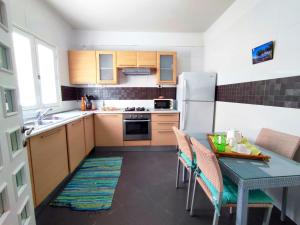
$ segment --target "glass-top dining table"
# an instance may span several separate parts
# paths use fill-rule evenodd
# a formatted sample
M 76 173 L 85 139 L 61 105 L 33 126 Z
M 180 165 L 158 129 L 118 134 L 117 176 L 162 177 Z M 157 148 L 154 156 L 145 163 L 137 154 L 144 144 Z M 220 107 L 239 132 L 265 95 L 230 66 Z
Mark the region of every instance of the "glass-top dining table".
M 232 181 L 236 183 L 238 187 L 238 199 L 237 206 L 236 225 L 247 225 L 248 205 L 248 195 L 250 190 L 283 187 L 282 207 L 281 211 L 282 215 L 281 219 L 284 220 L 287 201 L 287 187 L 296 186 L 300 185 L 300 163 L 296 162 L 278 154 L 258 146 L 262 153 L 271 157 L 268 162 L 255 160 L 243 159 L 224 157 L 219 158 L 219 163 L 223 174 L 229 177 Z M 194 138 L 211 150 L 211 148 L 207 138 L 207 134 L 201 133 L 192 133 L 186 132 L 189 136 Z

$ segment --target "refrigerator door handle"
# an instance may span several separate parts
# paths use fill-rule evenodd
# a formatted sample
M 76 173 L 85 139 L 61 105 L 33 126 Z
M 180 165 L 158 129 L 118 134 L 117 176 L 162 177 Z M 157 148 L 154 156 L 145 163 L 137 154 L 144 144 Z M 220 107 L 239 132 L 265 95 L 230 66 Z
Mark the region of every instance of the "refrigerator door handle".
M 184 100 L 188 99 L 186 98 L 187 96 L 186 97 L 187 93 L 187 81 L 185 78 L 183 81 L 183 100 Z
M 183 109 L 182 118 L 183 123 L 182 124 L 182 130 L 186 129 L 185 128 L 186 122 L 186 118 L 187 120 L 186 116 L 187 112 L 186 114 L 187 108 L 187 102 L 184 101 L 184 105 Z

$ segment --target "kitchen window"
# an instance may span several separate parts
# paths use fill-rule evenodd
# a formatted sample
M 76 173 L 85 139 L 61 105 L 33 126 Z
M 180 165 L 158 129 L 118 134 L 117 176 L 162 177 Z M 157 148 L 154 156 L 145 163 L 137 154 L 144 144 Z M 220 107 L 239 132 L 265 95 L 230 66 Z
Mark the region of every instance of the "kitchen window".
M 20 97 L 20 103 L 24 110 L 29 109 L 35 109 L 45 107 L 54 106 L 58 104 L 58 99 L 57 64 L 56 48 L 28 33 L 16 29 L 13 33 L 13 40 L 17 74 Z

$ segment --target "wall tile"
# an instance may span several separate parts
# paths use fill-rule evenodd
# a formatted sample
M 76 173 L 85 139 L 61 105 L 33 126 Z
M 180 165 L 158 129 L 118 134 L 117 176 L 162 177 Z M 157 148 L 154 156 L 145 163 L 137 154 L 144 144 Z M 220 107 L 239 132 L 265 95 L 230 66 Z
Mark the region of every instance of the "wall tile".
M 81 96 L 88 95 L 92 95 L 98 100 L 149 100 L 163 96 L 166 98 L 176 99 L 176 87 L 157 88 L 155 87 L 75 87 L 61 86 L 62 101 L 75 100 L 80 100 Z
M 289 77 L 258 81 L 240 83 L 224 85 L 217 86 L 216 97 L 216 101 L 232 102 L 249 104 L 253 104 L 273 106 L 295 108 L 300 108 L 300 76 L 296 76 L 294 77 Z

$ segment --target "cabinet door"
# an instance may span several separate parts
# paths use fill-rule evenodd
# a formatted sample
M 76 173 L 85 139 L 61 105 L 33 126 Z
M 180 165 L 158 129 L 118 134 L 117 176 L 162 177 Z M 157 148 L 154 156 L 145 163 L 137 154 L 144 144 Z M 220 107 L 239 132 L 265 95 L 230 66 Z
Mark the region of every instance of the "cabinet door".
M 175 135 L 173 131 L 174 130 L 152 130 L 152 139 L 151 144 L 154 146 L 166 146 L 177 145 L 177 143 Z
M 137 52 L 137 66 L 140 67 L 145 67 L 156 68 L 157 64 L 157 53 L 155 52 Z
M 118 82 L 117 76 L 116 61 L 116 53 L 113 51 L 96 51 L 97 67 L 97 83 L 100 84 L 117 84 Z
M 120 51 L 118 52 L 117 53 L 117 67 L 136 67 L 137 65 L 137 52 L 129 51 Z
M 69 73 L 70 83 L 73 84 L 95 84 L 96 82 L 96 64 L 95 51 L 69 51 L 69 55 L 68 53 L 69 59 Z
M 46 132 L 36 136 L 30 138 L 30 147 L 32 167 L 33 178 L 35 197 L 36 207 L 58 186 L 69 173 L 68 166 L 67 142 L 66 137 L 66 131 L 64 126 Z
M 177 72 L 176 68 L 177 66 L 176 53 L 172 52 L 158 52 L 157 55 L 157 83 L 160 84 L 176 84 L 177 80 Z
M 122 146 L 123 144 L 123 133 L 122 114 L 97 114 L 94 116 L 95 124 L 95 132 L 96 146 Z
M 94 122 L 93 115 L 89 116 L 84 118 L 84 124 L 85 142 L 85 147 L 86 155 L 88 155 L 94 147 L 95 146 L 94 133 Z
M 157 146 L 172 145 L 177 145 L 177 143 L 175 135 L 172 128 L 173 126 L 178 127 L 179 125 L 179 113 L 153 113 L 152 116 L 152 136 L 151 145 Z
M 84 158 L 86 154 L 85 152 L 85 148 L 84 133 L 83 119 L 80 119 L 68 124 L 67 125 L 67 136 L 68 146 L 69 164 L 70 172 L 73 172 L 80 163 Z

